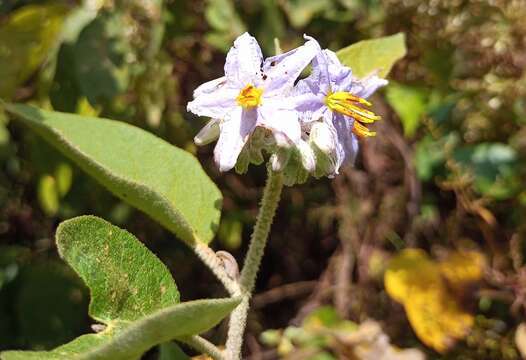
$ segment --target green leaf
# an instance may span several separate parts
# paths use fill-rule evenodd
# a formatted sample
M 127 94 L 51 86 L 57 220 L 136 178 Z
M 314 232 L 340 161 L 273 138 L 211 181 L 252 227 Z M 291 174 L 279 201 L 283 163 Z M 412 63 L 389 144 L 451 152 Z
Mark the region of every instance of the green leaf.
M 391 82 L 386 89 L 386 96 L 387 100 L 399 117 L 403 126 L 405 137 L 412 137 L 415 133 L 419 126 L 421 118 L 423 117 L 427 110 L 428 97 L 426 91 L 420 88 L 394 83 Z
M 67 344 L 48 352 L 18 351 L 11 351 L 3 352 L 0 357 L 3 360 L 92 360 L 126 360 L 137 359 L 150 348 L 160 343 L 176 338 L 188 336 L 206 331 L 213 327 L 233 310 L 239 304 L 239 299 L 221 299 L 199 300 L 182 303 L 164 309 L 130 324 L 124 323 L 117 323 L 107 327 L 102 333 L 84 335 Z
M 91 299 L 89 310 L 90 316 L 105 325 L 98 325 L 104 330 L 96 334 L 87 334 L 51 351 L 41 352 L 7 351 L 0 355 L 2 360 L 25 359 L 66 359 L 81 360 L 103 359 L 122 360 L 137 359 L 151 347 L 174 339 L 194 335 L 208 330 L 217 324 L 237 306 L 239 299 L 221 299 L 201 300 L 179 303 L 179 294 L 168 269 L 141 243 L 129 233 L 99 218 L 92 216 L 83 216 L 63 222 L 57 230 L 57 242 L 59 253 L 81 277 L 90 289 Z
M 131 234 L 99 218 L 91 216 L 82 216 L 64 222 L 57 228 L 56 237 L 59 254 L 79 274 L 91 291 L 90 315 L 96 320 L 107 323 L 113 319 L 132 321 L 179 302 L 179 293 L 169 271 L 162 262 Z
M 99 16 L 83 29 L 73 47 L 76 78 L 82 94 L 86 96 L 91 104 L 101 103 L 123 92 L 127 87 L 129 80 L 129 71 L 127 59 L 133 57 L 132 50 L 125 36 L 126 27 L 123 23 L 122 15 L 116 14 Z
M 344 65 L 349 66 L 358 78 L 362 78 L 376 71 L 380 77 L 386 77 L 390 71 L 395 62 L 404 57 L 406 53 L 405 38 L 404 33 L 399 33 L 394 35 L 375 39 L 361 41 L 344 48 L 337 52 L 337 56 Z
M 63 5 L 28 5 L 13 12 L 5 24 L 0 27 L 0 97 L 11 98 L 16 88 L 30 77 L 44 61 L 54 47 L 58 44 L 61 26 L 68 10 Z
M 221 193 L 205 173 L 197 160 L 190 154 L 173 146 L 143 130 L 121 122 L 57 112 L 52 112 L 21 104 L 5 104 L 7 111 L 21 120 L 116 195 L 149 215 L 188 243 L 199 241 L 207 243 L 213 238 L 220 216 Z

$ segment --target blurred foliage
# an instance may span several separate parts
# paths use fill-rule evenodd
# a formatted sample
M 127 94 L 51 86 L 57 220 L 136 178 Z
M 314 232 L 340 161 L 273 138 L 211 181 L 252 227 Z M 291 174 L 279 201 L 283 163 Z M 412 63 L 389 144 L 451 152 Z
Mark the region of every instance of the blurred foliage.
M 424 354 L 417 349 L 407 349 L 403 350 L 397 349 L 390 344 L 389 339 L 382 330 L 378 323 L 368 320 L 359 325 L 347 320 L 341 319 L 334 308 L 326 306 L 317 309 L 310 313 L 304 320 L 301 327 L 290 326 L 283 330 L 267 330 L 261 334 L 261 341 L 268 345 L 277 347 L 277 352 L 285 359 L 332 360 L 340 359 L 361 360 L 374 360 L 378 359 L 391 360 L 419 360 L 424 359 Z
M 362 143 L 356 167 L 347 169 L 334 180 L 313 181 L 286 190 L 257 285 L 266 306 L 249 318 L 248 337 L 254 339 L 265 329 L 294 327 L 306 332 L 304 319 L 313 309 L 330 303 L 341 321 L 361 328 L 367 318 L 377 319 L 380 331 L 401 348 L 419 348 L 430 359 L 519 359 L 514 337 L 517 325 L 525 321 L 526 186 L 526 3 L 522 0 L 263 0 L 205 0 L 195 1 L 94 0 L 0 1 L 0 96 L 54 110 L 111 118 L 135 124 L 199 156 L 205 169 L 220 186 L 224 199 L 222 222 L 214 246 L 228 249 L 241 262 L 257 206 L 265 168 L 251 167 L 246 176 L 219 174 L 211 159 L 211 145 L 197 151 L 191 139 L 205 122 L 186 113 L 185 106 L 196 86 L 221 74 L 225 53 L 233 39 L 246 29 L 257 37 L 267 55 L 274 54 L 274 37 L 278 37 L 284 51 L 300 43 L 305 32 L 335 51 L 359 41 L 404 32 L 408 54 L 390 73 L 391 86 L 371 101 L 384 120 L 376 125 L 377 137 Z M 48 349 L 87 331 L 85 289 L 57 263 L 52 237 L 58 221 L 84 213 L 98 214 L 138 235 L 172 270 L 177 263 L 176 281 L 190 299 L 210 293 L 211 278 L 173 237 L 101 188 L 55 151 L 0 113 L 0 348 Z M 420 342 L 399 304 L 390 300 L 383 286 L 383 273 L 388 260 L 407 247 L 424 248 L 435 271 L 443 250 L 478 249 L 487 262 L 477 289 L 449 290 L 464 313 L 473 317 L 472 330 L 448 352 L 440 355 Z M 42 313 L 41 324 L 49 324 L 45 333 L 25 325 L 23 316 L 48 304 L 53 296 L 52 311 Z M 328 358 L 343 350 L 329 342 L 314 348 Z M 316 280 L 306 293 L 279 291 L 288 284 L 306 286 L 306 281 Z M 284 335 L 280 331 L 278 343 L 290 341 L 295 350 L 311 347 Z M 275 350 L 250 340 L 247 354 Z

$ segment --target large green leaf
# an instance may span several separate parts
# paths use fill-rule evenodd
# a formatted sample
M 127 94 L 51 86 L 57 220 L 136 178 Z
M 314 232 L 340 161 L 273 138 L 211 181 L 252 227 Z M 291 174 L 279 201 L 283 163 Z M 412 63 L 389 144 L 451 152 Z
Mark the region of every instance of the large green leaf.
M 220 217 L 221 195 L 218 189 L 208 177 L 195 157 L 188 153 L 175 147 L 147 132 L 122 122 L 63 113 L 46 111 L 22 104 L 5 104 L 7 111 L 14 115 L 71 159 L 115 194 L 124 200 L 143 211 L 179 236 L 183 240 L 191 244 L 197 240 L 207 243 L 213 238 Z
M 104 325 L 98 325 L 104 330 L 98 333 L 84 335 L 67 344 L 50 351 L 38 352 L 8 351 L 1 354 L 2 360 L 23 359 L 111 359 L 119 360 L 138 359 L 149 348 L 172 339 L 194 335 L 205 331 L 214 326 L 233 310 L 238 303 L 239 299 L 223 299 L 201 300 L 179 303 L 179 294 L 175 284 L 167 268 L 141 243 L 131 234 L 99 218 L 92 216 L 82 216 L 62 223 L 57 230 L 57 242 L 59 253 L 80 276 L 88 286 L 91 292 L 90 315 Z
M 364 77 L 378 70 L 378 75 L 385 78 L 390 71 L 395 62 L 404 57 L 406 53 L 405 38 L 404 33 L 399 33 L 394 35 L 375 39 L 361 41 L 344 48 L 337 52 L 337 56 L 344 65 L 348 66 L 353 70 L 353 74 L 360 78 Z
M 41 65 L 58 42 L 62 23 L 68 10 L 63 5 L 54 5 L 28 5 L 13 12 L 7 22 L 0 27 L 0 97 L 10 98 L 18 86 L 26 81 Z

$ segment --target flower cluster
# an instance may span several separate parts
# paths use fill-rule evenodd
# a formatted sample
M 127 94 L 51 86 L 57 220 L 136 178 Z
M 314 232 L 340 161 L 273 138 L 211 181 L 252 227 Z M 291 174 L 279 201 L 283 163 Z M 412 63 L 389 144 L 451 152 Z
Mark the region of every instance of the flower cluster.
M 227 171 L 235 167 L 238 172 L 245 172 L 250 163 L 260 164 L 264 161 L 262 150 L 271 154 L 270 162 L 274 170 L 284 172 L 288 183 L 303 182 L 311 173 L 315 176 L 334 176 L 345 162 L 353 163 L 358 150 L 358 137 L 375 136 L 366 126 L 380 118 L 368 109 L 371 104 L 365 99 L 380 87 L 386 85 L 387 81 L 375 75 L 359 80 L 353 76 L 351 69 L 341 64 L 335 53 L 327 49 L 323 50 L 315 39 L 305 36 L 305 44 L 286 53 L 264 59 L 256 39 L 246 33 L 237 38 L 227 55 L 224 71 L 225 76 L 199 86 L 194 92 L 194 100 L 188 104 L 188 110 L 198 115 L 210 117 L 210 121 L 194 139 L 199 146 L 218 140 L 213 155 L 221 171 Z M 298 81 L 299 76 L 310 63 L 313 68 L 309 76 Z

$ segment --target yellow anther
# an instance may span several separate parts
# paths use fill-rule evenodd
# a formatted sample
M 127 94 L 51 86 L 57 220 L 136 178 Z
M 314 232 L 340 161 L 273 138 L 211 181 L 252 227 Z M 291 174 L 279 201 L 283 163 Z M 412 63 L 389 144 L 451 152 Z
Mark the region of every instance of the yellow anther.
M 364 99 L 347 92 L 336 92 L 334 93 L 330 93 L 325 97 L 326 104 L 331 110 L 353 118 L 355 119 L 353 131 L 356 135 L 362 137 L 371 136 L 375 136 L 376 133 L 368 130 L 369 129 L 362 124 L 372 123 L 382 118 L 374 113 L 364 108 L 364 106 L 371 106 L 372 104 L 368 101 Z
M 241 106 L 247 108 L 255 107 L 261 104 L 261 99 L 263 90 L 256 87 L 251 84 L 248 84 L 241 90 L 239 94 L 236 98 L 237 103 Z
M 353 127 L 352 132 L 356 135 L 360 137 L 371 137 L 376 136 L 376 132 L 369 131 L 369 129 L 357 121 L 355 121 Z

